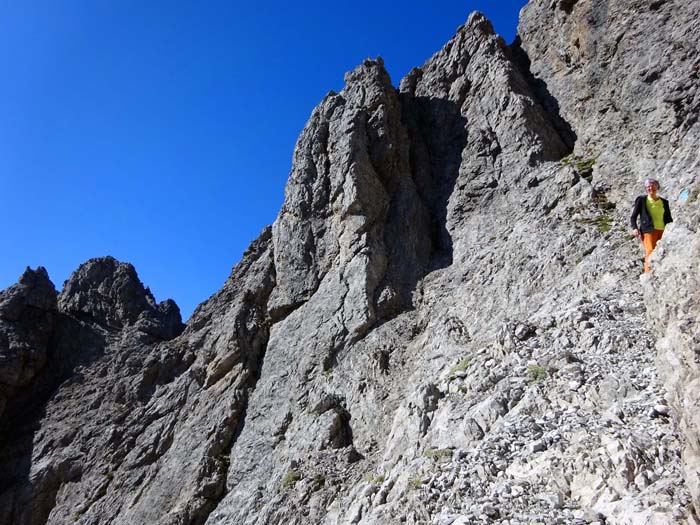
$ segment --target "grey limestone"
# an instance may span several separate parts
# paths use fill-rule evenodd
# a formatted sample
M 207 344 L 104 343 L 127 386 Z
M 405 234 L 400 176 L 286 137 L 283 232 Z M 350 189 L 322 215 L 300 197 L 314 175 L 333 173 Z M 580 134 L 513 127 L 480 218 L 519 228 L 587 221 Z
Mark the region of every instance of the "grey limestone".
M 394 86 L 381 58 L 367 59 L 346 75 L 342 91 L 328 93 L 313 111 L 296 144 L 284 202 L 276 220 L 251 245 L 218 291 L 199 306 L 184 326 L 174 301 L 157 302 L 130 265 L 108 257 L 85 262 L 57 293 L 45 269 L 29 270 L 0 299 L 0 524 L 364 524 L 697 523 L 700 512 L 697 329 L 700 306 L 698 213 L 698 1 L 532 0 L 522 10 L 517 42 L 507 45 L 484 16 L 474 12 L 441 49 Z M 629 210 L 645 176 L 659 177 L 676 217 L 652 257 L 652 274 L 641 276 L 642 249 L 629 232 Z

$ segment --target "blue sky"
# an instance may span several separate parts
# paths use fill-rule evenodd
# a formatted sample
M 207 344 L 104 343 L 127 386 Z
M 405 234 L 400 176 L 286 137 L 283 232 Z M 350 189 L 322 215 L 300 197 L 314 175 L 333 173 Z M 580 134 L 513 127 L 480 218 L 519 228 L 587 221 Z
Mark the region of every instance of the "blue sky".
M 186 320 L 195 306 L 217 291 L 261 228 L 273 222 L 281 205 L 295 141 L 314 107 L 330 89 L 341 90 L 344 74 L 368 57 L 382 56 L 395 85 L 412 67 L 421 65 L 448 40 L 474 9 L 484 12 L 509 44 L 515 36 L 518 13 L 526 1 L 477 1 L 393 2 L 357 0 L 353 2 L 241 2 L 210 0 L 205 2 L 120 0 L 11 0 L 0 3 L 0 219 L 1 231 L 0 290 L 13 284 L 26 266 L 45 266 L 58 290 L 80 262 L 107 254 L 131 263 L 159 301 L 171 297 L 178 303 Z

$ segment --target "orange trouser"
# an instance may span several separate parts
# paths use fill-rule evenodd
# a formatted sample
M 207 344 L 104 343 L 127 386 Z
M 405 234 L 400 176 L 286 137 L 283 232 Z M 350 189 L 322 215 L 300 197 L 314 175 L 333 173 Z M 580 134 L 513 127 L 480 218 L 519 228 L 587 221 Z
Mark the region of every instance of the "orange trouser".
M 649 261 L 651 254 L 655 247 L 657 243 L 662 237 L 664 230 L 655 229 L 650 233 L 642 233 L 642 239 L 643 243 L 646 253 L 644 264 L 644 272 L 650 272 Z

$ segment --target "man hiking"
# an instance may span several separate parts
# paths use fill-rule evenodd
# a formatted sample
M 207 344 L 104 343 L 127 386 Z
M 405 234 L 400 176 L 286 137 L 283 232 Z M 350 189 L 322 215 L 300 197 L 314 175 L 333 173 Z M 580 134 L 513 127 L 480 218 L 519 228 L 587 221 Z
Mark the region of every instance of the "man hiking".
M 631 217 L 631 224 L 635 238 L 641 236 L 645 251 L 644 272 L 650 272 L 649 259 L 651 254 L 664 232 L 665 225 L 673 222 L 668 201 L 657 194 L 661 186 L 657 180 L 649 178 L 644 182 L 646 194 L 636 198 Z

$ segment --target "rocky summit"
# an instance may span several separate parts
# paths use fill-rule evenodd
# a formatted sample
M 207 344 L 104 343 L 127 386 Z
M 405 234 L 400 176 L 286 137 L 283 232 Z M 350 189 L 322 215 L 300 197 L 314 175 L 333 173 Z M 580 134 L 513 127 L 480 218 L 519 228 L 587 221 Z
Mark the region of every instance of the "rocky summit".
M 0 293 L 0 524 L 222 525 L 227 524 L 697 524 L 700 520 L 700 231 L 700 0 L 532 0 L 522 9 L 517 41 L 507 46 L 484 16 L 474 12 L 440 51 L 394 86 L 380 58 L 366 61 L 346 75 L 343 91 L 329 93 L 314 110 L 297 143 L 283 206 L 276 220 L 251 245 L 220 290 L 200 305 L 184 326 L 174 301 L 156 302 L 131 265 L 106 257 L 85 262 L 57 293 L 44 268 L 27 269 L 17 284 Z M 643 250 L 628 226 L 632 204 L 649 176 L 659 179 L 675 218 L 651 258 L 652 273 L 642 275 Z

